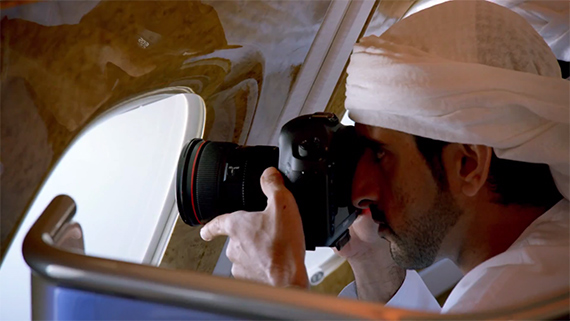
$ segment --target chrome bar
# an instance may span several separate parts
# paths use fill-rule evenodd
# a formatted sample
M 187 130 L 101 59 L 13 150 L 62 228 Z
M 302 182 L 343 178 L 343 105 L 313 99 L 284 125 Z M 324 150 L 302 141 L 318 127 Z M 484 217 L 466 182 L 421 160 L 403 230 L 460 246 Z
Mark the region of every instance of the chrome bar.
M 516 308 L 484 313 L 457 315 L 443 315 L 417 312 L 385 307 L 381 305 L 337 298 L 315 294 L 299 289 L 284 289 L 238 280 L 218 277 L 192 271 L 172 270 L 83 255 L 77 245 L 69 249 L 60 248 L 55 241 L 61 231 L 67 231 L 77 227 L 77 223 L 71 222 L 76 210 L 75 202 L 68 196 L 60 195 L 52 201 L 27 234 L 23 244 L 23 254 L 26 261 L 36 275 L 60 286 L 134 298 L 236 317 L 251 319 L 376 319 L 394 320 L 411 319 L 437 319 L 446 320 L 469 319 L 546 319 L 568 315 L 570 300 L 569 292 L 556 293 L 543 300 L 533 303 L 522 304 Z

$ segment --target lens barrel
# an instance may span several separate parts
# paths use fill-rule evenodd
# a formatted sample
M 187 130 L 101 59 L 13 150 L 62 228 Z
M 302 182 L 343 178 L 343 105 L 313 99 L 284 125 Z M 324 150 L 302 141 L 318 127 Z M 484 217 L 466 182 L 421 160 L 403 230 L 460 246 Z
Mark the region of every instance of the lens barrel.
M 204 224 L 219 215 L 239 210 L 254 211 L 262 211 L 266 206 L 266 198 L 261 189 L 259 181 L 264 170 L 269 167 L 277 167 L 278 163 L 279 151 L 277 147 L 267 146 L 246 147 L 231 143 L 206 141 L 201 139 L 193 139 L 184 148 L 180 156 L 178 167 L 176 190 L 177 201 L 181 217 L 185 223 L 192 226 Z

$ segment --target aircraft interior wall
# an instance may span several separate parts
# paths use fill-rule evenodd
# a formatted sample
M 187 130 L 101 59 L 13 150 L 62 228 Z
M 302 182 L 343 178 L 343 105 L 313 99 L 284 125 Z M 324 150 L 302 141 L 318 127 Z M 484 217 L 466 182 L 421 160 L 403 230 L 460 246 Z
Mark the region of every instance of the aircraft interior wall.
M 0 268 L 5 267 L 7 258 L 15 257 L 19 262 L 15 269 L 27 268 L 22 257 L 22 243 L 28 230 L 57 192 L 40 197 L 47 186 L 82 186 L 84 195 L 89 195 L 91 186 L 105 186 L 77 180 L 99 179 L 106 184 L 115 180 L 122 189 L 104 195 L 129 191 L 131 202 L 144 201 L 150 196 L 145 183 L 161 186 L 160 200 L 147 207 L 161 216 L 153 222 L 161 227 L 150 229 L 144 244 L 132 239 L 132 247 L 141 246 L 122 257 L 120 251 L 107 255 L 104 247 L 92 250 L 92 243 L 85 242 L 84 254 L 157 267 L 179 273 L 185 270 L 210 275 L 229 275 L 229 262 L 224 254 L 225 236 L 206 243 L 200 238 L 199 228 L 186 225 L 176 213 L 174 195 L 167 196 L 172 180 L 158 180 L 156 173 L 172 174 L 182 144 L 194 137 L 240 144 L 275 145 L 278 131 L 285 121 L 302 114 L 320 111 L 332 112 L 346 119 L 344 104 L 347 60 L 353 43 L 362 37 L 382 32 L 429 1 L 403 0 L 327 0 L 293 1 L 204 0 L 196 1 L 1 1 L 0 40 L 1 55 L 0 120 Z M 125 163 L 101 155 L 110 151 L 94 143 L 84 146 L 84 155 L 97 155 L 97 161 L 81 163 L 81 157 L 58 184 L 48 184 L 72 149 L 96 127 L 113 117 L 129 116 L 131 111 L 153 105 L 153 112 L 132 114 L 135 123 L 117 122 L 108 140 L 131 144 L 122 151 L 146 159 L 138 164 L 135 157 L 124 157 Z M 326 276 L 313 284 L 311 291 L 333 297 L 354 279 L 349 265 L 326 248 L 319 264 L 327 267 Z M 449 260 L 421 273 L 441 303 L 463 274 Z M 139 233 L 135 217 L 120 232 L 99 224 L 88 232 L 94 235 Z M 0 319 L 30 319 L 32 310 L 0 308 Z M 128 208 L 115 206 L 102 209 L 101 219 L 110 224 Z M 373 316 L 374 309 L 363 305 L 348 312 L 364 318 Z M 26 307 L 31 294 L 30 279 L 12 281 L 12 287 L 25 286 Z M 387 319 L 416 315 L 400 311 L 382 310 Z M 144 170 L 149 182 L 132 179 L 137 170 Z M 9 286 L 1 286 L 0 297 L 12 296 Z M 77 220 L 81 218 L 82 203 L 77 196 Z M 164 165 L 163 171 L 150 169 L 155 164 Z M 62 187 L 59 193 L 74 195 Z M 96 198 L 92 203 L 111 201 Z M 124 141 L 112 135 L 123 135 Z M 281 298 L 279 292 L 270 298 Z

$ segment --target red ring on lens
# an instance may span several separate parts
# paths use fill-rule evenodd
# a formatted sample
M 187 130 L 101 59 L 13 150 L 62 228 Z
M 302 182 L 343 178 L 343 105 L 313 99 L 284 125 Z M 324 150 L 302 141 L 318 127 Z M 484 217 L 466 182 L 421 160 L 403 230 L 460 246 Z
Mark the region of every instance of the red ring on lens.
M 199 156 L 200 150 L 204 145 L 207 141 L 203 141 L 198 148 L 196 152 L 194 160 L 192 169 L 191 184 L 191 202 L 193 211 L 196 219 L 199 224 L 202 224 L 198 218 L 198 216 L 195 208 L 194 199 L 194 185 L 195 185 L 194 181 L 196 169 L 197 160 Z

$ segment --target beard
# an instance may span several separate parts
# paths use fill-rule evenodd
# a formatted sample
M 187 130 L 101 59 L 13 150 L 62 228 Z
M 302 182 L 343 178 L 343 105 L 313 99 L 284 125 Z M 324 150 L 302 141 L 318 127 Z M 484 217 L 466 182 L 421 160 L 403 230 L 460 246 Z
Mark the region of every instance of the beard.
M 407 269 L 420 269 L 425 268 L 433 264 L 438 254 L 443 240 L 450 230 L 457 222 L 462 212 L 450 193 L 446 190 L 438 189 L 438 192 L 431 203 L 430 207 L 418 213 L 414 213 L 406 212 L 402 213 L 404 218 L 402 228 L 395 233 L 389 225 L 390 235 L 389 239 L 391 255 L 396 264 L 401 267 Z M 373 215 L 378 221 L 382 222 L 383 213 L 379 213 L 378 209 L 371 209 Z M 402 204 L 409 203 L 404 200 L 402 193 L 397 193 Z

